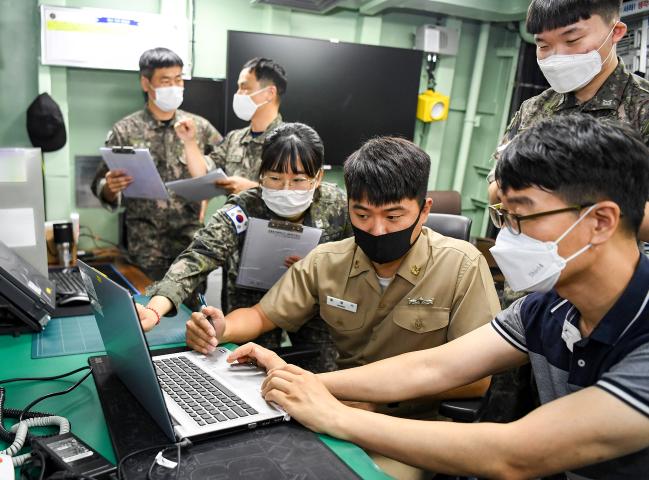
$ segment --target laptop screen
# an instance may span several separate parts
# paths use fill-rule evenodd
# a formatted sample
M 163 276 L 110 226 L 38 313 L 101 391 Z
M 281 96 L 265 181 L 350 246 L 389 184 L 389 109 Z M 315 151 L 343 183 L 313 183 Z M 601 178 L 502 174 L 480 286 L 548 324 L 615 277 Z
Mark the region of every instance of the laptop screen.
M 175 441 L 175 434 L 156 373 L 151 358 L 148 345 L 139 321 L 133 298 L 128 291 L 111 280 L 102 273 L 78 260 L 80 272 L 89 297 L 101 336 L 113 370 L 156 422 L 171 441 Z

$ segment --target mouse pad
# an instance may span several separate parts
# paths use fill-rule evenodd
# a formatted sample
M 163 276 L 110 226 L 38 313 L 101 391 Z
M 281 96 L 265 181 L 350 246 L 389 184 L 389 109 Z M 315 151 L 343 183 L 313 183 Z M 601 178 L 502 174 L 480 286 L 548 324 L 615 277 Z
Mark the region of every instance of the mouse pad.
M 360 478 L 320 441 L 314 433 L 292 422 L 287 424 L 272 426 L 233 434 L 197 444 L 181 452 L 181 468 L 178 478 L 197 480 L 228 480 L 232 479 L 269 480 L 305 480 L 356 479 Z M 146 478 L 147 471 L 159 450 L 155 449 L 148 454 L 144 453 L 126 461 L 123 470 L 128 480 Z M 152 470 L 152 478 L 174 478 L 176 471 L 157 465 Z M 166 450 L 164 457 L 176 463 L 176 447 Z
M 105 350 L 94 315 L 83 315 L 70 317 L 52 318 L 42 332 L 32 334 L 32 358 L 42 358 L 85 353 L 101 352 Z M 180 309 L 174 317 L 163 317 L 159 325 L 151 331 L 146 333 L 146 337 L 150 346 L 184 343 L 185 339 L 185 324 L 192 312 L 182 304 Z M 134 295 L 137 303 L 146 304 L 149 297 L 141 295 Z
M 203 440 L 182 451 L 179 478 L 195 480 L 224 480 L 228 479 L 283 480 L 356 479 L 360 478 L 324 444 L 320 441 L 317 435 L 294 422 L 228 434 Z M 111 370 L 109 357 L 103 356 L 88 358 L 116 456 L 119 460 L 134 451 L 156 445 L 168 445 L 169 441 L 149 415 Z M 147 471 L 160 449 L 157 448 L 134 456 L 124 462 L 122 472 L 127 480 L 147 478 Z M 156 465 L 153 469 L 152 478 L 175 478 L 176 471 Z M 176 447 L 165 451 L 165 458 L 176 462 Z M 185 350 L 181 348 L 158 350 L 156 354 Z

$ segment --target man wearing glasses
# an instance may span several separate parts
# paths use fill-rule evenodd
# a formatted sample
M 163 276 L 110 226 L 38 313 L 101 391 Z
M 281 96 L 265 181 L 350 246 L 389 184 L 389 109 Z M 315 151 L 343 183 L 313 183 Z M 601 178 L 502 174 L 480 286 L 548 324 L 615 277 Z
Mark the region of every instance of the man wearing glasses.
M 286 362 L 255 344 L 244 345 L 232 354 L 230 360 L 255 361 L 270 371 L 261 394 L 285 409 L 291 416 L 313 430 L 347 440 L 384 455 L 434 472 L 482 478 L 537 478 L 565 472 L 568 479 L 645 479 L 649 470 L 649 258 L 638 251 L 637 237 L 649 191 L 649 150 L 638 133 L 617 122 L 601 122 L 589 116 L 563 116 L 544 120 L 518 135 L 503 152 L 495 173 L 502 195 L 502 205 L 492 210 L 496 224 L 502 228 L 492 252 L 506 278 L 517 288 L 534 291 L 497 315 L 489 324 L 441 347 L 410 353 L 360 367 L 316 376 Z M 516 422 L 464 424 L 398 419 L 352 408 L 339 401 L 397 402 L 412 398 L 428 397 L 530 361 L 543 405 Z
M 410 141 L 382 136 L 368 141 L 345 161 L 344 174 L 354 238 L 320 245 L 299 262 L 295 263 L 256 305 L 232 311 L 225 317 L 216 309 L 209 307 L 193 315 L 187 326 L 187 345 L 207 355 L 221 342 L 239 343 L 253 339 L 262 333 L 280 327 L 290 332 L 301 330 L 314 315 L 319 314 L 331 334 L 338 353 L 338 368 L 350 368 L 409 352 L 444 344 L 470 332 L 490 321 L 500 308 L 490 272 L 485 260 L 476 248 L 467 242 L 443 236 L 423 226 L 433 201 L 426 197 L 430 164 L 430 157 Z M 392 415 L 434 419 L 439 399 L 483 396 L 490 379 L 477 378 L 451 391 L 409 402 L 375 402 L 362 406 Z M 399 465 L 382 463 L 395 478 L 419 478 L 419 472 Z M 396 376 L 410 377 L 423 366 L 419 365 L 389 376 L 375 377 L 371 380 L 389 385 Z M 471 359 L 471 355 L 463 355 L 463 362 Z M 214 327 L 206 320 L 205 315 L 211 317 Z
M 617 55 L 616 46 L 627 35 L 627 26 L 619 20 L 622 0 L 532 0 L 527 14 L 526 28 L 529 33 L 534 34 L 538 65 L 550 85 L 549 89 L 523 103 L 508 126 L 501 141 L 500 150 L 519 133 L 544 118 L 578 113 L 603 118 L 615 119 L 629 125 L 641 134 L 645 143 L 649 146 L 649 81 L 631 73 Z M 499 194 L 492 169 L 487 179 L 490 184 L 488 190 L 490 203 L 495 203 Z M 649 214 L 640 228 L 638 239 L 649 242 Z M 494 161 L 498 156 L 498 150 L 494 155 Z M 649 213 L 649 202 L 645 209 Z

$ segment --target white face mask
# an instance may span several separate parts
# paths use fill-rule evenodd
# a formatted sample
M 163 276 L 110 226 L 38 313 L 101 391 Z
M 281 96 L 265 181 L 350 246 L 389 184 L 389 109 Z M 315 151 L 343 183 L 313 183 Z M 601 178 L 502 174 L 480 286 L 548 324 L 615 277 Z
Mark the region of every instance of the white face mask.
M 309 190 L 291 190 L 283 189 L 279 190 L 266 188 L 262 186 L 262 199 L 268 208 L 276 214 L 285 218 L 293 218 L 303 213 L 308 209 L 312 202 L 315 191 L 315 187 Z
M 558 244 L 564 238 L 597 206 L 593 204 L 583 215 L 554 242 L 544 242 L 530 237 L 522 233 L 518 235 L 511 233 L 508 228 L 503 227 L 498 234 L 495 246 L 490 251 L 513 291 L 547 292 L 554 287 L 567 263 L 589 249 L 592 245 L 587 245 L 572 255 L 565 259 L 558 254 Z
M 233 97 L 233 109 L 236 116 L 242 120 L 249 121 L 259 107 L 269 102 L 268 100 L 260 104 L 256 104 L 251 97 L 255 95 L 269 87 L 265 87 L 248 95 L 236 93 Z
M 177 86 L 169 86 L 165 87 L 154 88 L 156 97 L 154 101 L 155 105 L 161 110 L 165 112 L 170 112 L 176 110 L 182 104 L 184 88 Z
M 614 31 L 615 25 L 607 36 L 602 44 L 597 50 L 593 50 L 585 54 L 564 55 L 558 54 L 553 55 L 541 60 L 537 59 L 537 63 L 552 89 L 559 93 L 565 93 L 575 91 L 580 89 L 587 85 L 601 70 L 603 65 L 615 50 L 614 46 L 606 57 L 603 62 L 598 52 L 602 48 Z

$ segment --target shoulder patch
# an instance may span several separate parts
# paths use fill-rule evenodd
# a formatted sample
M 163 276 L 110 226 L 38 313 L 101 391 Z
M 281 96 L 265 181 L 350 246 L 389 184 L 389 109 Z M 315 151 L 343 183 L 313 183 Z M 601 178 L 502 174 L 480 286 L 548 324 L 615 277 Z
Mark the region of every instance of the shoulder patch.
M 225 213 L 229 218 L 236 230 L 237 234 L 240 234 L 247 230 L 248 222 L 248 218 L 246 214 L 240 206 L 236 205 L 225 210 Z

